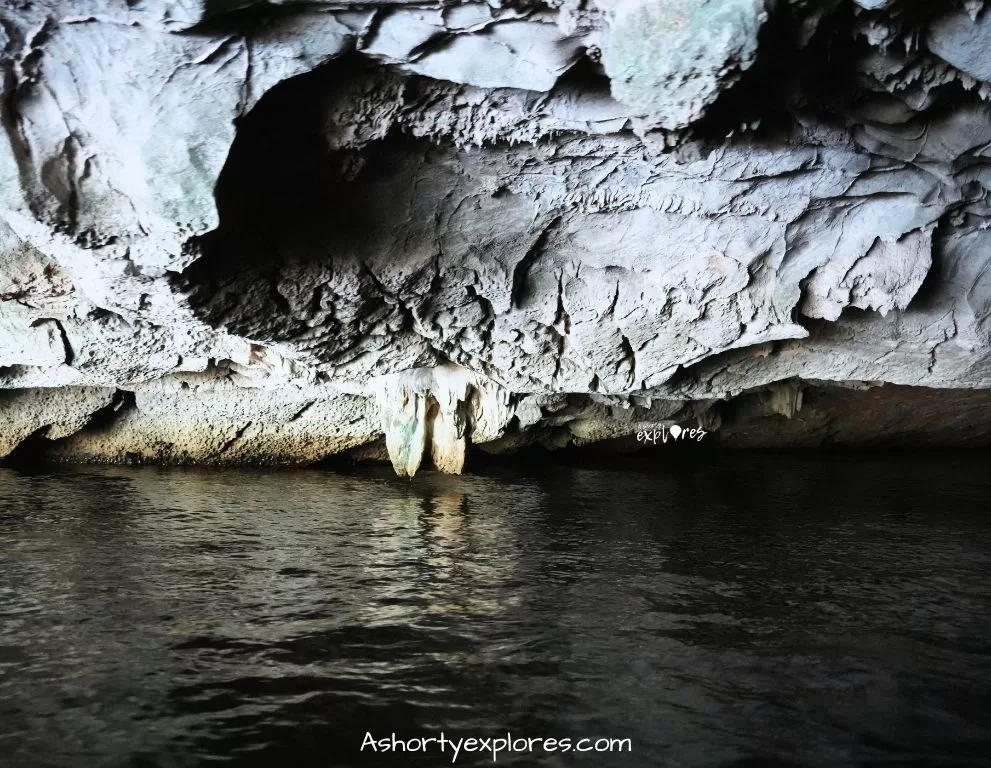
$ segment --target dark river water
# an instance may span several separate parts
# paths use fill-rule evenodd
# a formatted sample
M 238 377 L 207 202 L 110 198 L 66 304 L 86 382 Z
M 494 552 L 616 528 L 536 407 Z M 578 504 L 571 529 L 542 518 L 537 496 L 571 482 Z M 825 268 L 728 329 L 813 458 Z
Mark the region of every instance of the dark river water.
M 1 766 L 259 766 L 494 765 L 491 752 L 468 752 L 469 739 L 506 738 L 534 750 L 500 750 L 495 766 L 991 766 L 991 464 L 986 457 L 809 456 L 759 455 L 606 471 L 563 466 L 502 468 L 463 478 L 427 474 L 402 482 L 377 469 L 358 472 L 83 468 L 61 471 L 0 470 L 0 762 Z M 394 735 L 414 752 L 386 752 L 380 741 Z M 464 749 L 416 742 L 442 733 Z M 586 748 L 616 739 L 614 751 L 576 752 L 580 739 Z

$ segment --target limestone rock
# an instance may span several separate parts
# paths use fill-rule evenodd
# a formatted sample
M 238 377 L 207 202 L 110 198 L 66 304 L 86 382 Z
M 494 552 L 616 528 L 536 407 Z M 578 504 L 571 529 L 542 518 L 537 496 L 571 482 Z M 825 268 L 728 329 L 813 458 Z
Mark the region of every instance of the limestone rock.
M 991 390 L 991 70 L 986 53 L 991 13 L 980 0 L 949 4 L 880 0 L 657 0 L 294 2 L 167 0 L 43 0 L 0 7 L 0 457 L 22 445 L 62 460 L 300 463 L 386 446 L 399 474 L 412 475 L 425 463 L 461 472 L 474 446 L 493 452 L 594 443 L 685 422 L 739 437 L 744 416 L 783 418 L 795 443 L 809 402 L 811 390 L 870 386 L 872 409 L 896 386 L 937 390 Z
M 250 464 L 277 465 L 313 463 L 372 441 L 378 435 L 378 424 L 369 418 L 365 399 L 336 393 L 241 388 L 226 379 L 205 374 L 166 379 L 138 387 L 111 418 L 60 441 L 44 453 L 50 459 L 66 462 L 157 463 L 186 464 Z
M 975 15 L 969 14 L 963 8 L 955 9 L 939 18 L 930 28 L 926 40 L 926 44 L 929 50 L 961 71 L 981 82 L 991 82 L 991 59 L 988 55 L 988 50 L 991 45 L 991 15 L 983 11 Z
M 494 9 L 483 3 L 470 3 L 448 9 L 428 11 L 399 9 L 386 12 L 362 47 L 362 51 L 370 56 L 399 65 L 413 72 L 440 80 L 446 80 L 484 88 L 513 88 L 545 92 L 551 90 L 560 76 L 580 58 L 581 39 L 564 35 L 551 15 L 522 14 L 512 9 Z
M 96 412 L 111 405 L 116 392 L 113 388 L 32 389 L 0 390 L 0 457 L 6 456 L 28 437 L 34 435 L 53 440 L 67 436 L 81 429 Z
M 471 396 L 485 388 L 480 377 L 459 366 L 446 365 L 428 369 L 416 369 L 379 378 L 373 385 L 388 453 L 398 475 L 411 477 L 415 475 L 428 448 L 434 465 L 442 471 L 459 474 L 464 466 L 469 416 L 469 400 L 473 399 L 476 410 L 483 408 L 484 400 Z M 485 430 L 479 430 L 480 437 Z
M 613 95 L 637 113 L 649 115 L 653 123 L 668 129 L 683 128 L 700 119 L 719 94 L 734 84 L 753 63 L 757 55 L 759 31 L 767 16 L 762 0 L 618 0 L 603 48 L 603 63 L 611 81 Z

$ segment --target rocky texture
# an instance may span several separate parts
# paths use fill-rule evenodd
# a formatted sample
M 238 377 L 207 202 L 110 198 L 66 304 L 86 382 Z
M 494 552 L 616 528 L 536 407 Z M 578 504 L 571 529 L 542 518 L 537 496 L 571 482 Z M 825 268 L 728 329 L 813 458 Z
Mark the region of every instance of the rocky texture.
M 991 10 L 976 0 L 957 3 L 768 0 L 575 0 L 472 3 L 43 0 L 0 5 L 0 456 L 25 441 L 62 460 L 297 463 L 385 444 L 399 474 L 413 475 L 426 457 L 446 471 L 461 471 L 468 445 L 507 452 L 534 441 L 551 446 L 594 442 L 681 422 L 718 429 L 734 400 L 770 402 L 796 444 L 823 428 L 801 418 L 807 388 L 873 388 L 869 408 L 898 407 L 900 387 L 985 391 L 991 384 L 991 237 L 988 233 L 991 141 Z
M 77 387 L 70 390 L 39 389 L 0 390 L 0 422 L 3 426 L 0 436 L 0 455 L 8 455 L 23 441 L 32 436 L 55 440 L 71 435 L 87 425 L 96 413 L 112 405 L 117 390 L 109 388 Z
M 757 58 L 759 30 L 768 16 L 763 0 L 640 0 L 618 3 L 604 40 L 602 63 L 610 79 L 611 93 L 619 101 L 640 113 L 653 116 L 657 126 L 670 129 L 684 128 L 699 120 L 721 93 L 736 83 Z
M 864 389 L 813 386 L 792 391 L 800 392 L 801 400 L 784 409 L 765 393 L 742 396 L 726 408 L 721 429 L 712 436 L 711 445 L 730 445 L 736 448 L 888 448 L 895 446 L 902 448 L 953 449 L 991 447 L 991 394 L 985 390 L 939 390 L 928 388 L 894 386 Z

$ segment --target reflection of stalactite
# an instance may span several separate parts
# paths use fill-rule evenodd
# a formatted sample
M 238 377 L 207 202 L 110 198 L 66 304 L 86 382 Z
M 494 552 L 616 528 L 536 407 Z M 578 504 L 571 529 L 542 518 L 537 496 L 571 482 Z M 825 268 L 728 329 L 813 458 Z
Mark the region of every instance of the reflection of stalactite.
M 430 369 L 417 369 L 378 378 L 373 385 L 379 408 L 381 424 L 390 458 L 397 475 L 412 477 L 419 468 L 428 446 L 433 463 L 440 471 L 459 475 L 463 470 L 470 430 L 487 440 L 499 436 L 512 415 L 508 394 L 495 383 L 456 365 L 446 365 Z

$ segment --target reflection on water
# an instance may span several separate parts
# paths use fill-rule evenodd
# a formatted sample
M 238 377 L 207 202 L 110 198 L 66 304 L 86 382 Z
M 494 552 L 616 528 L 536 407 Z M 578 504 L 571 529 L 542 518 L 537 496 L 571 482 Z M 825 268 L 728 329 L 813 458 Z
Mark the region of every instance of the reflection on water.
M 357 751 L 365 734 L 489 736 L 511 731 L 522 736 L 631 738 L 633 754 L 501 756 L 499 764 L 552 766 L 991 765 L 991 483 L 980 459 L 753 458 L 614 473 L 552 466 L 538 472 L 451 477 L 428 474 L 406 482 L 378 473 L 91 469 L 34 473 L 0 469 L 0 761 L 4 765 L 370 765 L 449 764 L 435 754 L 390 761 Z M 457 765 L 492 764 L 463 754 Z

